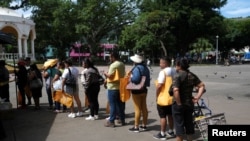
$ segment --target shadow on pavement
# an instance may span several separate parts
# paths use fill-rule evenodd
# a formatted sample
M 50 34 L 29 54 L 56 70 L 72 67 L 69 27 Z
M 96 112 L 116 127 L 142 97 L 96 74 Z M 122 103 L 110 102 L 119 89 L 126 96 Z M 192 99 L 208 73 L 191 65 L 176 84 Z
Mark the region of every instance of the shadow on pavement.
M 34 107 L 30 106 L 25 109 L 13 109 L 7 113 L 4 114 L 8 114 L 3 117 L 4 118 L 2 121 L 4 129 L 6 134 L 6 138 L 2 140 L 5 141 L 35 141 L 33 140 L 40 141 L 45 141 L 50 131 L 52 125 L 54 121 L 57 114 L 53 113 L 52 111 L 47 109 L 48 106 L 41 105 L 41 109 L 39 110 L 34 110 Z

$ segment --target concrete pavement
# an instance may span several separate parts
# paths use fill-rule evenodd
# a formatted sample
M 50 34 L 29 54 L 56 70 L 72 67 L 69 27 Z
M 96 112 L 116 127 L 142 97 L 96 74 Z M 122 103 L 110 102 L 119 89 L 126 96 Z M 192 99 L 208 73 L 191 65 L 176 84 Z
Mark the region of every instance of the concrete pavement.
M 105 111 L 107 99 L 106 96 L 106 90 L 102 87 L 99 95 L 100 113 L 99 115 L 100 119 L 93 121 L 86 121 L 85 118 L 89 115 L 85 112 L 84 116 L 73 119 L 67 117 L 67 113 L 61 113 L 57 114 L 52 111 L 47 110 L 48 104 L 47 96 L 44 87 L 43 90 L 43 96 L 41 99 L 42 110 L 38 111 L 32 110 L 33 105 L 24 110 L 16 110 L 16 95 L 14 82 L 10 83 L 10 99 L 13 106 L 11 113 L 12 118 L 3 120 L 3 122 L 7 137 L 4 141 L 58 141 L 56 140 L 65 141 L 78 141 L 82 140 L 93 141 L 101 140 L 118 141 L 126 141 L 130 140 L 143 141 L 148 140 L 146 141 L 154 140 L 153 135 L 158 133 L 160 129 L 159 122 L 159 117 L 156 109 L 154 80 L 158 77 L 159 67 L 153 67 L 152 78 L 151 84 L 147 98 L 148 110 L 149 110 L 148 131 L 137 133 L 128 132 L 128 128 L 133 126 L 134 118 L 133 120 L 134 114 L 132 99 L 129 100 L 126 104 L 126 122 L 129 123 L 125 126 L 120 126 L 113 128 L 104 127 L 105 119 L 108 116 Z M 205 82 L 207 91 L 204 95 L 203 98 L 208 107 L 212 110 L 212 114 L 220 113 L 224 113 L 228 124 L 250 124 L 250 102 L 250 94 L 249 90 L 250 82 L 250 65 L 246 64 L 247 65 L 242 65 L 222 66 L 218 65 L 200 66 L 191 66 L 190 70 L 199 76 L 201 80 Z M 80 87 L 80 97 L 83 106 L 84 104 L 84 96 L 82 87 Z M 198 128 L 194 140 L 202 140 Z M 98 66 L 99 70 L 107 70 L 107 66 Z M 126 66 L 127 71 L 132 66 Z M 228 99 L 228 97 L 232 97 L 234 99 Z M 167 139 L 173 141 L 176 139 Z M 79 68 L 80 72 L 83 68 Z

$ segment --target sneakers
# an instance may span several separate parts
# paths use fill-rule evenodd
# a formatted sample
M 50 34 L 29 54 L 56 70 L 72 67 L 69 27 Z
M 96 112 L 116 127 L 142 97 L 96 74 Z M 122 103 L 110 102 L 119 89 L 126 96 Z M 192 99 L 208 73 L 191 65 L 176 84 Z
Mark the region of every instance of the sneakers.
M 62 113 L 64 111 L 60 110 L 55 110 L 54 113 Z
M 90 109 L 87 109 L 83 112 L 88 113 L 90 112 Z
M 99 117 L 98 115 L 94 115 L 94 119 L 96 120 L 100 118 Z
M 175 138 L 177 136 L 173 133 L 175 132 L 167 132 L 167 134 L 166 134 L 168 138 Z
M 116 124 L 109 122 L 111 121 L 107 121 L 104 126 L 107 127 L 113 127 L 114 129 L 115 125 Z
M 83 115 L 83 113 L 81 112 L 79 112 L 77 113 L 76 114 L 77 117 L 82 117 Z
M 145 126 L 141 126 L 138 128 L 142 131 L 146 131 L 147 129 L 147 127 Z
M 70 118 L 75 118 L 76 117 L 75 113 L 71 113 L 67 116 Z
M 131 127 L 133 128 L 129 128 L 129 131 L 132 132 L 139 133 L 139 128 Z
M 90 116 L 85 118 L 85 120 L 95 120 L 95 118 L 94 117 L 90 115 Z
M 159 132 L 158 134 L 153 136 L 155 139 L 166 140 L 167 140 L 167 139 L 166 135 L 163 135 Z
M 117 119 L 119 120 L 115 120 L 117 124 L 122 125 L 120 126 L 125 126 L 126 124 L 125 120 L 121 121 L 123 120 Z
M 110 117 L 107 117 L 106 120 L 109 121 Z

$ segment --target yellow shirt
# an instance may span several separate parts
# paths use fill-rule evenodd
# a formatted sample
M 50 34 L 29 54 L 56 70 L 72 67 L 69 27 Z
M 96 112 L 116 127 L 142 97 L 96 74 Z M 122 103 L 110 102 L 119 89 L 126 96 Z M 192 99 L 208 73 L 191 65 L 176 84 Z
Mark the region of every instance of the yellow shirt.
M 109 69 L 108 74 L 111 75 L 109 74 L 114 74 L 116 70 L 119 72 L 119 78 L 121 78 L 125 76 L 125 66 L 123 62 L 118 61 L 114 61 L 109 67 Z M 118 80 L 119 81 L 108 82 L 107 85 L 107 89 L 116 90 L 118 90 L 120 86 L 120 81 Z

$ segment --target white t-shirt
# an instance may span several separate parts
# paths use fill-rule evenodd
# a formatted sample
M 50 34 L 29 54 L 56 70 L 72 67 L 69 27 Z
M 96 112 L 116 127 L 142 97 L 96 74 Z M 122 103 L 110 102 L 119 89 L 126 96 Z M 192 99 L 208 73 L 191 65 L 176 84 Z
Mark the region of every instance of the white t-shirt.
M 167 67 L 165 68 L 159 72 L 158 79 L 157 78 L 158 82 L 158 83 L 162 84 L 165 83 L 165 77 L 167 76 L 171 76 L 173 80 L 173 78 L 176 72 L 175 69 L 174 69 L 170 67 Z
M 79 94 L 79 90 L 78 81 L 79 70 L 77 68 L 73 67 L 69 67 L 69 69 L 68 68 L 65 68 L 63 73 L 62 76 L 63 79 L 67 79 L 67 78 L 69 74 L 69 70 L 70 69 L 72 76 L 73 74 L 76 79 L 76 89 L 72 88 L 74 87 L 68 87 L 66 84 L 64 87 L 65 92 L 69 94 Z
M 65 69 L 62 75 L 62 79 L 63 77 L 64 79 L 68 77 L 66 76 L 69 75 L 69 70 L 70 69 L 72 76 L 73 74 L 76 79 L 77 79 L 79 74 L 79 70 L 77 68 L 73 67 L 69 67 L 69 69 L 68 68 Z M 77 82 L 78 84 L 78 81 Z
M 88 68 L 84 68 L 81 72 L 81 76 L 80 79 L 82 84 L 85 84 L 86 83 L 84 75 L 84 73 L 87 69 Z

